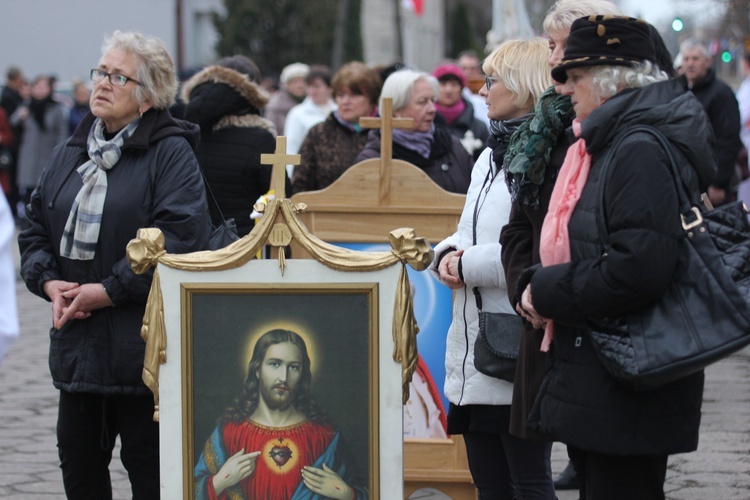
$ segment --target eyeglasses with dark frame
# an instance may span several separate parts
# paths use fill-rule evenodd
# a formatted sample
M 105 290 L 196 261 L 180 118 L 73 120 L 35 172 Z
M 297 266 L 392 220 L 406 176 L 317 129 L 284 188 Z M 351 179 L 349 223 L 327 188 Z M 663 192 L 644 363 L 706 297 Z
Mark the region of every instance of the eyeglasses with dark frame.
M 499 80 L 499 78 L 489 76 L 485 76 L 485 84 L 488 91 L 491 89 L 492 83 L 493 82 Z
M 130 81 L 134 82 L 137 85 L 141 85 L 141 83 L 134 79 L 121 74 L 115 73 L 108 73 L 102 70 L 98 69 L 92 69 L 90 72 L 90 79 L 95 82 L 100 82 L 107 76 L 111 85 L 123 87 Z

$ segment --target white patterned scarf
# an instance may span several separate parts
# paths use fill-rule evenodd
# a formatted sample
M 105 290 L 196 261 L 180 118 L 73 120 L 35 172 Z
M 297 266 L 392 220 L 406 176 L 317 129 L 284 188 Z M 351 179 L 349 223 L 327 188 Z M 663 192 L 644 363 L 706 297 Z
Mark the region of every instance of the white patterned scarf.
M 88 154 L 90 159 L 76 170 L 83 180 L 83 185 L 76 196 L 66 223 L 61 240 L 60 247 L 61 256 L 76 260 L 93 260 L 99 236 L 102 214 L 108 186 L 106 171 L 114 167 L 121 157 L 121 147 L 126 140 L 132 136 L 139 124 L 141 118 L 137 118 L 126 126 L 109 142 L 104 137 L 104 124 L 101 119 L 97 118 L 91 128 L 87 141 Z

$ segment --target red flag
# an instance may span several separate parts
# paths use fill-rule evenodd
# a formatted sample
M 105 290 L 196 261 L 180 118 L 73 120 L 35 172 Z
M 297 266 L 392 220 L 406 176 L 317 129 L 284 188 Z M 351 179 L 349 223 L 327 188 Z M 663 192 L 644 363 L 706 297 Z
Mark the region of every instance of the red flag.
M 420 16 L 422 15 L 424 6 L 424 0 L 402 0 L 403 7 L 415 13 L 415 15 Z

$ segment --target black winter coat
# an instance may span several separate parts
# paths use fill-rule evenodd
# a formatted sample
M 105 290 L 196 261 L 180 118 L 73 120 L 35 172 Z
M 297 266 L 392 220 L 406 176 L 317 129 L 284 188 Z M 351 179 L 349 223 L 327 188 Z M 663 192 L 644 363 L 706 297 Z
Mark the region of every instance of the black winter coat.
M 569 144 L 565 131 L 562 131 L 551 153 L 550 162 L 545 171 L 544 180 L 539 187 L 539 208 L 534 208 L 517 201 L 512 206 L 508 223 L 504 226 L 500 237 L 501 249 L 501 256 L 511 303 L 514 308 L 520 299 L 515 292 L 519 277 L 525 269 L 540 262 L 539 253 L 540 234 L 559 169 L 564 161 Z M 533 328 L 530 323 L 524 321 L 525 333 L 521 338 L 511 412 L 510 432 L 515 436 L 532 440 L 548 440 L 547 436 L 539 435 L 528 429 L 525 425 L 547 368 L 548 354 L 540 351 L 544 330 Z
M 646 306 L 662 297 L 668 287 L 675 269 L 678 241 L 682 237 L 676 193 L 666 154 L 651 136 L 643 133 L 627 135 L 610 164 L 605 178 L 601 178 L 602 162 L 614 140 L 636 124 L 647 124 L 657 128 L 671 141 L 681 163 L 692 166 L 692 183 L 705 187 L 715 172 L 710 143 L 710 126 L 699 103 L 692 94 L 684 92 L 675 80 L 648 85 L 642 89 L 624 91 L 608 100 L 584 119 L 582 134 L 592 158 L 592 166 L 585 186 L 569 223 L 571 262 L 539 268 L 530 280 L 534 306 L 541 315 L 555 320 L 555 334 L 551 351 L 551 366 L 544 379 L 529 420 L 531 428 L 580 449 L 611 455 L 657 455 L 691 451 L 697 448 L 703 385 L 702 371 L 648 393 L 633 391 L 610 376 L 596 356 L 585 325 L 588 319 L 620 316 Z M 602 203 L 609 231 L 611 248 L 604 257 L 597 223 Z M 600 199 L 600 183 L 605 183 L 604 200 Z
M 20 234 L 21 274 L 30 292 L 48 300 L 42 285 L 50 279 L 81 283 L 102 283 L 115 306 L 93 311 L 88 319 L 68 321 L 60 330 L 50 329 L 50 369 L 55 387 L 72 393 L 121 394 L 150 394 L 141 379 L 145 347 L 140 331 L 153 273 L 135 274 L 126 258 L 126 246 L 141 227 L 158 227 L 164 233 L 166 250 L 170 253 L 185 253 L 204 249 L 211 231 L 204 186 L 192 148 L 198 140 L 197 126 L 173 119 L 167 111 L 151 110 L 145 113 L 134 135 L 124 143 L 120 160 L 107 174 L 108 186 L 99 238 L 94 259 L 85 261 L 60 257 L 60 241 L 73 202 L 82 185 L 82 179 L 75 169 L 88 160 L 86 138 L 95 118 L 90 114 L 86 116 L 70 139 L 54 151 L 31 198 L 27 217 L 30 227 Z
M 196 150 L 196 155 L 212 193 L 225 218 L 235 218 L 239 235 L 243 236 L 251 231 L 254 224 L 250 217 L 254 205 L 259 197 L 267 193 L 270 187 L 272 166 L 260 164 L 261 154 L 275 152 L 276 131 L 272 123 L 258 114 L 268 101 L 265 91 L 236 70 L 218 66 L 209 66 L 191 78 L 183 87 L 183 99 L 186 104 L 185 113 L 186 120 L 199 124 L 201 131 L 201 140 Z M 214 204 L 209 201 L 212 222 L 216 227 L 222 223 L 221 218 Z M 287 181 L 287 195 L 291 194 L 291 183 Z

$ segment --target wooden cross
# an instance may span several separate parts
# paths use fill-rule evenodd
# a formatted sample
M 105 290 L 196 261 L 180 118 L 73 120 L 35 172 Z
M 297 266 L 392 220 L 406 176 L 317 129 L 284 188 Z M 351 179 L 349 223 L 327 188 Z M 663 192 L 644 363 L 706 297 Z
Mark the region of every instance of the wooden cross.
M 360 126 L 367 129 L 381 128 L 380 171 L 380 199 L 382 203 L 388 199 L 390 190 L 390 177 L 392 161 L 392 129 L 406 129 L 411 130 L 414 126 L 414 118 L 399 118 L 393 117 L 392 108 L 392 98 L 383 98 L 381 101 L 380 117 L 362 117 L 359 122 Z
M 271 187 L 277 199 L 282 199 L 286 198 L 285 188 L 286 184 L 286 164 L 298 165 L 302 162 L 299 154 L 290 155 L 286 153 L 286 136 L 277 136 L 276 141 L 276 148 L 274 154 L 261 154 L 260 162 L 265 165 L 269 164 L 273 165 L 271 183 Z

